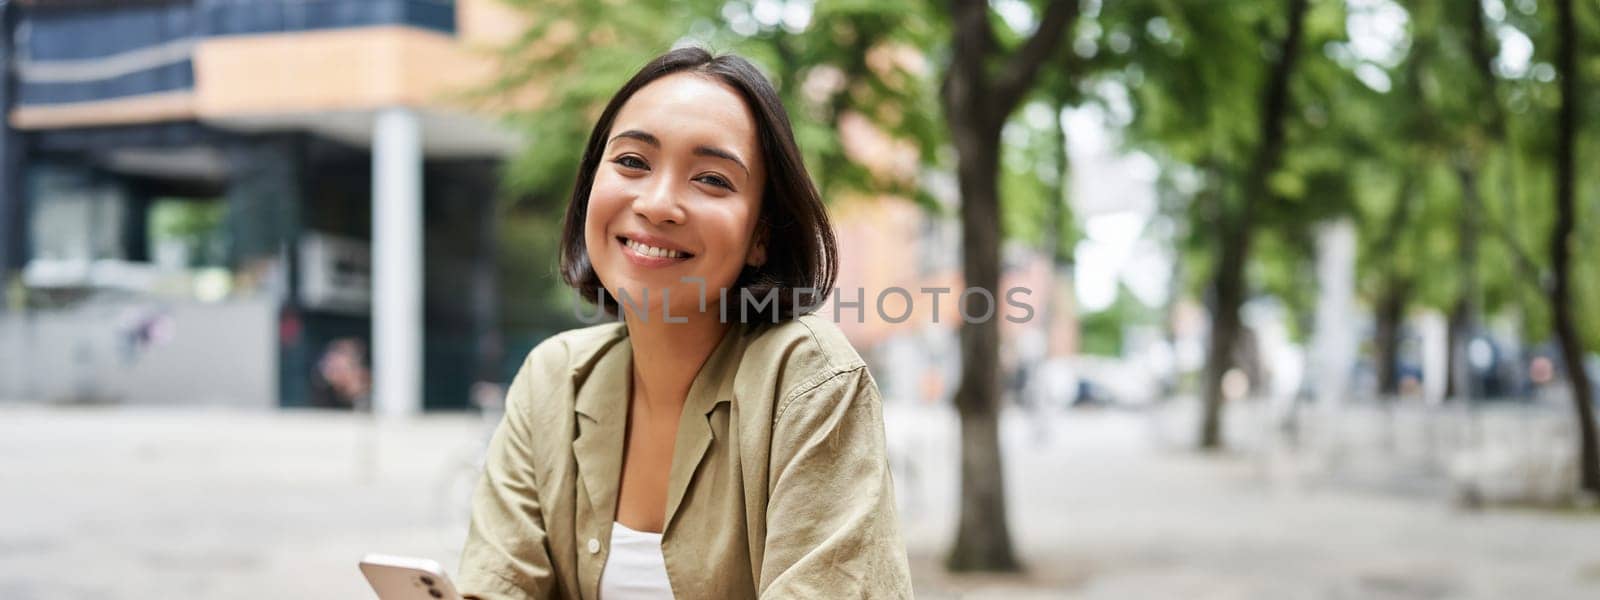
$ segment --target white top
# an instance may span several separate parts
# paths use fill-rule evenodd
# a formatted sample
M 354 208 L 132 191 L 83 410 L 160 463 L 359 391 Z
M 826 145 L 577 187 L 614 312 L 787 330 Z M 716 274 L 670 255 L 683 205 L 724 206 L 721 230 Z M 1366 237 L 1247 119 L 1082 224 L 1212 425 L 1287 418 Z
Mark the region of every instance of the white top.
M 610 554 L 602 570 L 599 586 L 600 600 L 652 600 L 673 598 L 661 548 L 662 534 L 636 531 L 629 528 L 619 522 L 614 522 L 611 533 Z

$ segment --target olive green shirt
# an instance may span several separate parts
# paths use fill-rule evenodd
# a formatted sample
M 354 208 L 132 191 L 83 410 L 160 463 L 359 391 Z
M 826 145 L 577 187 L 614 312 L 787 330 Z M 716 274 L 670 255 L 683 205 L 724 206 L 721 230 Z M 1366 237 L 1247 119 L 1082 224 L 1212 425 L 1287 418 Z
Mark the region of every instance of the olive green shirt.
M 682 411 L 671 462 L 662 550 L 672 589 L 676 598 L 898 598 L 912 595 L 886 454 L 880 395 L 861 358 L 831 321 L 809 315 L 748 331 L 738 324 L 729 329 L 693 380 Z M 631 349 L 624 325 L 612 323 L 561 333 L 538 345 L 527 357 L 508 390 L 505 415 L 490 445 L 461 561 L 458 586 L 465 596 L 481 598 L 597 598 L 615 515 L 629 401 Z

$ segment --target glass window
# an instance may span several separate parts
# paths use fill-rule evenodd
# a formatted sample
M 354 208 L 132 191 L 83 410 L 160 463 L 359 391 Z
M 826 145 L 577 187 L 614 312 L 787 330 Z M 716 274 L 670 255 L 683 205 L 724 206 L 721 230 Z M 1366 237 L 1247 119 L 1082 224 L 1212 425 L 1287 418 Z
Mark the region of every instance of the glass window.
M 165 269 L 181 269 L 225 266 L 227 261 L 225 203 L 214 199 L 168 198 L 157 198 L 150 205 L 147 224 L 148 254 L 156 265 Z
M 96 177 L 87 171 L 61 168 L 42 167 L 30 171 L 28 179 L 31 188 L 30 235 L 34 259 L 87 262 L 99 259 L 123 259 L 122 228 L 127 208 L 125 193 L 114 182 Z

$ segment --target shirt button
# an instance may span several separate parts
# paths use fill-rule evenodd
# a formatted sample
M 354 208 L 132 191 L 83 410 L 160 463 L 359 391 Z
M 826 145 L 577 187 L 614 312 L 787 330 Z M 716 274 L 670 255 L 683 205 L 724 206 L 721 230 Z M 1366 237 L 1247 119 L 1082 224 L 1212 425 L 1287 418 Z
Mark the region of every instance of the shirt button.
M 594 554 L 598 553 L 600 549 L 600 542 L 594 538 L 590 538 L 587 543 L 587 548 L 589 553 Z

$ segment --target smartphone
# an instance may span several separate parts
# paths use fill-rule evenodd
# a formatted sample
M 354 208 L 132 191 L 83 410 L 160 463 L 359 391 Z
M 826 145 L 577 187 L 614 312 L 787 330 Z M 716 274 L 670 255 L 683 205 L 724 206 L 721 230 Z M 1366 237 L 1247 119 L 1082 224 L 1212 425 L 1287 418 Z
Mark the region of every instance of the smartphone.
M 462 600 L 439 564 L 434 560 L 377 554 L 367 554 L 358 565 L 380 600 Z

